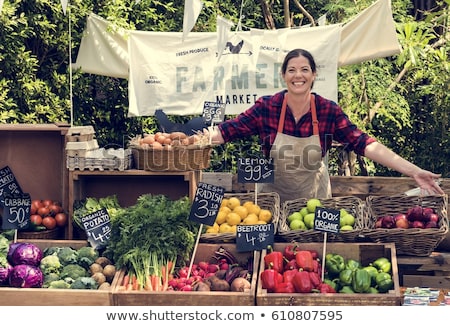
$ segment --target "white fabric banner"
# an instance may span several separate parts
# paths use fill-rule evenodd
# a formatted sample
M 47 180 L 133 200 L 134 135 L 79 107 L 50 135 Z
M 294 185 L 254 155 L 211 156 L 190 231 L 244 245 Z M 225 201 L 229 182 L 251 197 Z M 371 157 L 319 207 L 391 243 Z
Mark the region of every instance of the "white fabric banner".
M 234 32 L 228 40 L 225 49 L 218 60 L 216 33 L 191 33 L 183 43 L 181 33 L 143 32 L 130 32 L 129 41 L 130 72 L 129 79 L 129 116 L 146 116 L 153 115 L 156 109 L 162 109 L 167 114 L 181 115 L 202 114 L 204 101 L 226 103 L 225 114 L 238 114 L 253 104 L 258 97 L 275 93 L 284 87 L 280 73 L 282 61 L 287 51 L 299 47 L 307 49 L 313 53 L 317 62 L 319 73 L 314 90 L 331 99 L 337 100 L 337 63 L 338 59 L 341 27 L 337 25 L 326 26 L 304 29 L 285 29 L 269 31 Z
M 68 4 L 68 0 L 61 0 L 61 3 L 64 15 L 66 15 L 66 12 Z
M 73 65 L 74 70 L 80 68 L 83 72 L 119 78 L 128 78 L 129 74 L 128 44 L 127 40 L 128 30 L 118 29 L 111 23 L 97 15 L 91 13 L 88 17 L 87 24 L 80 46 L 76 61 Z
M 401 47 L 397 38 L 395 23 L 392 16 L 391 4 L 391 0 L 379 0 L 362 12 L 349 22 L 343 26 L 341 38 L 341 50 L 339 60 L 339 66 L 359 63 L 365 61 L 394 55 L 401 52 Z

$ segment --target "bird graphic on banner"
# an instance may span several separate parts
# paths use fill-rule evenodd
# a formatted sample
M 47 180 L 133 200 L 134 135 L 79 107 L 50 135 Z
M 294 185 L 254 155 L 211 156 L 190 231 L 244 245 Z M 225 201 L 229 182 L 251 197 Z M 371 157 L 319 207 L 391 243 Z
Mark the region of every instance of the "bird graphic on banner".
M 162 109 L 156 109 L 155 112 L 155 116 L 159 125 L 160 129 L 164 132 L 169 133 L 177 131 L 185 133 L 187 135 L 192 135 L 209 127 L 205 123 L 203 117 L 195 117 L 191 119 L 185 123 L 178 123 L 171 121 L 168 117 L 163 111 Z

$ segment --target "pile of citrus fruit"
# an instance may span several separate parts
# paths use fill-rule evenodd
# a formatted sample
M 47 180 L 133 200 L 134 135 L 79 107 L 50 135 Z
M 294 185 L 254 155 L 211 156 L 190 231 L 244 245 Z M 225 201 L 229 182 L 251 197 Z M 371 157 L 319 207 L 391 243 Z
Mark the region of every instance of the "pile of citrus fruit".
M 242 201 L 237 197 L 231 197 L 222 199 L 220 208 L 213 226 L 208 226 L 205 233 L 236 233 L 237 225 L 244 225 L 267 224 L 272 222 L 272 213 L 269 209 L 264 209 L 254 202 L 250 201 Z

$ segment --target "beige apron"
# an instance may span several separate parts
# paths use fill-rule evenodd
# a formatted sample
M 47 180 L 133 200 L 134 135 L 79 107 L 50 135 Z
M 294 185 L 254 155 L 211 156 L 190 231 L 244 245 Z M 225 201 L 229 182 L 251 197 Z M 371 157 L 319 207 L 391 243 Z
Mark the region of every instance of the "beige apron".
M 323 161 L 322 158 L 318 126 L 314 95 L 311 94 L 311 109 L 313 124 L 313 135 L 309 137 L 303 137 L 301 138 L 288 135 L 282 133 L 284 124 L 287 102 L 287 95 L 285 95 L 278 127 L 278 131 L 271 149 L 270 155 L 273 159 L 274 167 L 274 184 L 259 184 L 260 191 L 265 192 L 277 192 L 280 196 L 281 202 L 301 198 L 331 198 L 331 185 L 327 167 Z

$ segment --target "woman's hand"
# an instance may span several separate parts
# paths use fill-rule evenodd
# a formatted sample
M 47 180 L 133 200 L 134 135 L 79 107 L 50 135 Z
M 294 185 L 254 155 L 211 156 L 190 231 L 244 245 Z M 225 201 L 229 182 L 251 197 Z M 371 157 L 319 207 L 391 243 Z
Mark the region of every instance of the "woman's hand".
M 439 185 L 437 180 L 441 177 L 441 175 L 433 173 L 429 171 L 421 169 L 419 169 L 416 173 L 412 175 L 412 176 L 421 189 L 421 190 L 425 192 L 425 194 L 444 194 L 444 192 Z

